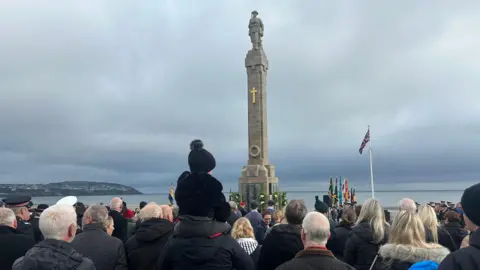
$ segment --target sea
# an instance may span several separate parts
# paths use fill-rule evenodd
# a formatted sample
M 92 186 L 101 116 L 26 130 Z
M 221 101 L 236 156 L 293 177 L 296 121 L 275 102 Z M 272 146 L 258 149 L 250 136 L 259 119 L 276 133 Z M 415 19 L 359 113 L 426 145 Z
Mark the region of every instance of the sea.
M 375 191 L 374 197 L 381 202 L 385 209 L 393 210 L 398 209 L 397 204 L 403 198 L 410 198 L 421 204 L 425 204 L 429 202 L 449 201 L 455 203 L 459 202 L 464 190 L 384 190 L 382 191 Z M 155 202 L 159 204 L 168 204 L 168 193 L 159 193 L 157 194 L 127 195 L 119 195 L 127 204 L 129 209 L 136 209 L 141 201 L 150 202 Z M 328 195 L 328 191 L 287 191 L 287 200 L 297 199 L 304 200 L 310 210 L 314 210 L 315 196 L 319 196 L 320 201 L 324 195 Z M 78 201 L 88 205 L 103 203 L 103 204 L 108 205 L 110 201 L 115 196 L 109 195 L 107 196 L 77 196 Z M 43 203 L 50 205 L 54 204 L 63 196 L 55 196 L 51 197 L 33 197 L 32 202 L 36 205 Z M 372 197 L 371 191 L 356 191 L 356 200 L 359 204 Z M 229 194 L 227 191 L 225 195 L 227 199 Z M 203 203 L 199 201 L 198 203 Z

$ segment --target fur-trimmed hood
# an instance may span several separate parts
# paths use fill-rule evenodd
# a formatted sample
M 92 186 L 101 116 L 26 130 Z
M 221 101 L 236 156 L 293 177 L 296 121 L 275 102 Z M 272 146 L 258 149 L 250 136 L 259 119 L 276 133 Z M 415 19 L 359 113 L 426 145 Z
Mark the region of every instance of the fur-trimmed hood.
M 409 245 L 403 245 L 387 244 L 382 246 L 379 251 L 380 256 L 384 261 L 395 260 L 406 262 L 414 263 L 422 261 L 429 260 L 439 263 L 450 253 L 448 249 L 442 246 L 437 244 L 431 243 L 424 248 L 416 247 Z

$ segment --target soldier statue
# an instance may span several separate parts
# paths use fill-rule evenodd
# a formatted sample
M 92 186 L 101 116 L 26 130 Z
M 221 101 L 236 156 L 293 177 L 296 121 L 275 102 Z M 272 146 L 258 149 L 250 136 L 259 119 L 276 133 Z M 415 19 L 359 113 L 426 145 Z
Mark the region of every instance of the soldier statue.
M 249 35 L 251 39 L 252 45 L 254 50 L 257 50 L 262 47 L 262 39 L 264 32 L 264 27 L 263 23 L 261 19 L 257 17 L 258 13 L 257 11 L 252 11 L 251 16 L 251 18 L 249 22 Z

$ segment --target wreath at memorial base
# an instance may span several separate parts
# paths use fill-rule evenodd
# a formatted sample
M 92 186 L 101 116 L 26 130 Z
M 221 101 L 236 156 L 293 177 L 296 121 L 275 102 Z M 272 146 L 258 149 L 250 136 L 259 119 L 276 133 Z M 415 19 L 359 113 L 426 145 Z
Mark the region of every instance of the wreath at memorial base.
M 283 209 L 288 203 L 287 197 L 287 193 L 285 192 L 274 192 L 272 196 L 274 201 L 275 201 L 277 209 Z
M 265 194 L 263 193 L 265 192 L 260 192 L 259 197 L 258 195 L 258 200 L 257 200 L 259 207 L 259 211 L 262 212 L 266 209 L 266 199 L 267 199 Z
M 229 196 L 229 201 L 233 201 L 237 203 L 238 206 L 240 206 L 241 201 L 241 197 L 239 193 L 237 192 L 231 192 Z

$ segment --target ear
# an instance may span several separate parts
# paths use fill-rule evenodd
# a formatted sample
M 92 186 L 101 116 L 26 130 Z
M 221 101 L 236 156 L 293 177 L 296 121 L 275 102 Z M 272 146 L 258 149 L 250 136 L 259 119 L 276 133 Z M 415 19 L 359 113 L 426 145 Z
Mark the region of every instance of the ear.
M 15 220 L 14 218 L 13 224 L 13 228 L 15 228 L 16 229 L 18 225 L 17 222 L 16 218 Z
M 69 238 L 73 238 L 76 234 L 76 230 L 77 228 L 76 223 L 75 225 L 74 223 L 70 225 L 68 232 L 68 236 Z

